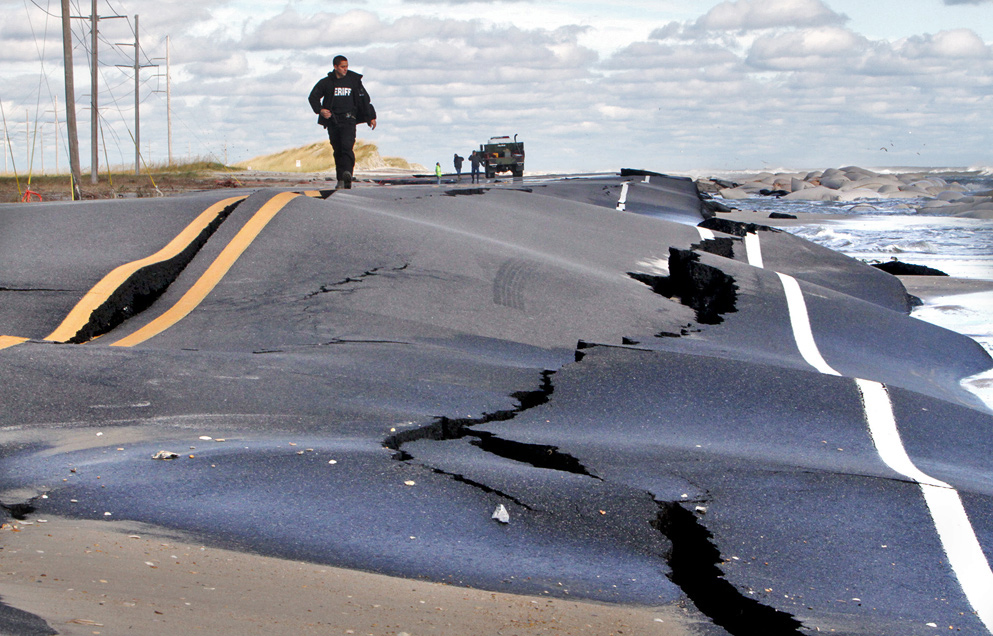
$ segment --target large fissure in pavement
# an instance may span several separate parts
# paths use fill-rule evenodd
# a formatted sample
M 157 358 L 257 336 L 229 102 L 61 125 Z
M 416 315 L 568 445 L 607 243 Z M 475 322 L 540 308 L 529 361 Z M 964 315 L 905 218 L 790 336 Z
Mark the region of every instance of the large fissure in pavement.
M 533 444 L 501 438 L 488 433 L 472 431 L 469 433 L 478 438 L 470 443 L 489 453 L 502 457 L 528 464 L 535 467 L 554 470 L 587 476 L 600 479 L 587 470 L 577 458 L 559 451 L 558 447 L 547 445 Z
M 391 435 L 384 442 L 384 446 L 398 452 L 396 458 L 405 462 L 413 457 L 401 449 L 404 444 L 419 440 L 445 441 L 473 437 L 472 444 L 489 453 L 540 468 L 556 470 L 598 478 L 587 470 L 575 457 L 561 452 L 555 446 L 525 443 L 501 438 L 491 433 L 474 430 L 470 427 L 492 422 L 507 421 L 525 411 L 546 403 L 554 390 L 551 378 L 555 371 L 542 371 L 542 384 L 538 390 L 517 392 L 511 395 L 518 403 L 518 407 L 486 414 L 478 418 L 456 418 L 439 417 L 431 424 Z
M 108 297 L 106 301 L 93 311 L 88 321 L 68 342 L 79 345 L 113 329 L 132 317 L 139 314 L 150 307 L 168 288 L 191 261 L 228 216 L 232 213 L 241 202 L 239 200 L 226 207 L 179 253 L 172 258 L 145 266 L 136 271 Z
M 741 239 L 734 239 L 726 237 L 714 237 L 716 238 L 703 240 L 699 243 L 691 245 L 691 249 L 712 254 L 726 258 L 733 259 L 735 243 L 741 243 Z
M 699 262 L 699 254 L 689 250 L 670 248 L 669 262 L 669 276 L 632 272 L 627 273 L 630 277 L 651 287 L 654 292 L 671 299 L 678 298 L 681 303 L 695 310 L 697 322 L 703 324 L 718 324 L 723 322 L 722 314 L 736 312 L 737 288 L 734 278 L 715 267 Z
M 718 566 L 721 561 L 720 552 L 713 542 L 713 536 L 690 511 L 677 502 L 659 502 L 660 512 L 654 526 L 668 538 L 672 546 L 668 561 L 670 568 L 669 578 L 689 597 L 700 611 L 733 636 L 799 636 L 802 624 L 791 615 L 762 604 L 756 600 L 745 596 L 726 579 Z

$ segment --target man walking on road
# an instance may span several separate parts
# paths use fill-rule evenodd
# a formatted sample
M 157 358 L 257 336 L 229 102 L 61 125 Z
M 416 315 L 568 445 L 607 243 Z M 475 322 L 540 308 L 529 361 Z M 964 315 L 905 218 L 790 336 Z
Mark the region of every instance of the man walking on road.
M 367 123 L 373 131 L 377 126 L 376 113 L 369 96 L 362 83 L 362 75 L 348 70 L 348 60 L 342 55 L 334 57 L 333 64 L 334 70 L 316 84 L 309 96 L 309 102 L 314 112 L 319 115 L 318 123 L 326 128 L 333 151 L 338 189 L 351 187 L 355 164 L 354 145 L 356 138 L 356 126 L 360 123 Z
M 456 153 L 454 155 L 453 161 L 456 172 L 457 178 L 457 182 L 461 182 L 461 171 L 464 159 L 464 158 Z

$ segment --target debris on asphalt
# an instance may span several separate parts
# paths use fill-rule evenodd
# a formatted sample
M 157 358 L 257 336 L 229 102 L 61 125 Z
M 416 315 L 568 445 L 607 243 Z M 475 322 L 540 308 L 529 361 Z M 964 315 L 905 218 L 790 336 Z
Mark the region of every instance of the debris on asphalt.
M 499 504 L 494 511 L 491 518 L 505 524 L 509 523 L 510 518 L 509 513 L 503 504 Z

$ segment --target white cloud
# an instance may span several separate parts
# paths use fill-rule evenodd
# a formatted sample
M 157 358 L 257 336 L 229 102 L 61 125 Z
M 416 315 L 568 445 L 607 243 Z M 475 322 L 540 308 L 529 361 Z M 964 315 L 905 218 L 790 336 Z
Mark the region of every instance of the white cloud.
M 838 27 L 821 27 L 771 35 L 764 35 L 755 40 L 748 53 L 748 63 L 756 68 L 784 70 L 819 69 L 827 65 L 842 65 L 849 69 L 853 59 L 858 58 L 869 46 L 869 42 L 864 38 L 846 29 Z
M 964 28 L 950 31 L 942 31 L 933 35 L 915 36 L 907 39 L 900 48 L 902 54 L 912 59 L 935 57 L 951 60 L 989 59 L 991 55 L 991 48 L 973 31 Z
M 705 30 L 746 30 L 785 27 L 805 27 L 820 26 L 844 23 L 848 18 L 833 11 L 820 0 L 739 0 L 722 2 L 696 21 L 696 26 Z
M 932 32 L 909 32 L 894 41 L 869 38 L 834 9 L 835 0 L 744 0 L 713 3 L 695 13 L 660 1 L 633 2 L 627 14 L 615 6 L 553 2 L 422 3 L 387 0 L 378 3 L 294 1 L 282 3 L 203 0 L 192 7 L 184 1 L 114 0 L 118 11 L 142 14 L 142 44 L 148 57 L 164 57 L 164 36 L 171 35 L 175 146 L 198 156 L 227 147 L 231 161 L 323 139 L 305 98 L 314 83 L 331 68 L 331 57 L 341 52 L 364 77 L 379 113 L 378 130 L 360 129 L 360 136 L 379 143 L 383 152 L 426 164 L 467 151 L 490 135 L 520 133 L 529 148 L 529 169 L 617 169 L 623 165 L 660 170 L 760 166 L 762 161 L 811 167 L 872 162 L 873 153 L 892 139 L 888 162 L 976 163 L 988 155 L 981 136 L 970 133 L 993 127 L 993 50 L 969 25 Z M 7 114 L 18 113 L 19 141 L 24 139 L 23 113 L 39 102 L 38 55 L 30 29 L 14 18 L 26 12 L 21 0 L 0 0 L 0 8 L 13 17 L 0 24 L 0 91 Z M 112 68 L 129 51 L 108 49 L 102 90 L 105 124 L 126 162 L 131 96 L 127 70 Z M 142 138 L 155 160 L 164 154 L 164 99 L 160 68 L 144 70 Z M 45 57 L 50 84 L 59 90 L 61 49 L 56 21 L 51 21 Z M 88 88 L 84 49 L 77 51 L 77 84 L 81 102 Z M 128 41 L 126 21 L 106 21 L 108 40 Z M 32 23 L 43 32 L 44 15 L 31 8 Z M 41 102 L 52 103 L 43 83 Z

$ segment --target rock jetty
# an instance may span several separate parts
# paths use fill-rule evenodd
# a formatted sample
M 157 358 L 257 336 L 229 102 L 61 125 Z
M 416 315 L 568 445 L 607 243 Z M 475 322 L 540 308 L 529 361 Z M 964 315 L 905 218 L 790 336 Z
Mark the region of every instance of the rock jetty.
M 759 196 L 774 196 L 786 200 L 809 201 L 856 201 L 874 199 L 907 199 L 907 206 L 923 213 L 989 219 L 993 218 L 993 191 L 971 191 L 967 185 L 924 173 L 878 173 L 861 167 L 850 166 L 819 171 L 790 173 L 761 172 L 737 182 L 718 179 L 712 179 L 698 183 L 700 190 L 717 195 L 726 200 L 737 200 Z

